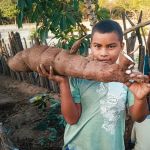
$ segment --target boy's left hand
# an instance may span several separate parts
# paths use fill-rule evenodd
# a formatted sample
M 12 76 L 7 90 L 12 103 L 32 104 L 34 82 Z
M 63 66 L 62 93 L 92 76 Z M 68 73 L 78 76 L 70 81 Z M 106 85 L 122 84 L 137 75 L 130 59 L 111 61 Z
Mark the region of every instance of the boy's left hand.
M 130 83 L 132 82 L 129 82 L 125 83 L 129 88 L 133 94 L 134 94 L 135 98 L 141 100 L 139 99 L 144 99 L 150 92 L 150 83 L 136 82 Z M 141 78 L 141 81 L 147 80 L 148 78 L 148 76 L 141 74 L 143 73 L 137 72 L 135 73 L 131 73 L 130 76 L 132 78 L 138 78 L 140 80 Z

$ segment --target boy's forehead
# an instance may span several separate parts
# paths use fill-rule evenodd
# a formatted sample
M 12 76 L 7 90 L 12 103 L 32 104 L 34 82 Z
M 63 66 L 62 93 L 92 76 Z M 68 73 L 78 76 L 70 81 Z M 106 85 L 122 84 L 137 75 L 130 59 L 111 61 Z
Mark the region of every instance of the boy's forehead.
M 116 32 L 112 31 L 113 32 L 106 32 L 102 33 L 104 32 L 95 31 L 93 34 L 93 36 L 98 35 L 102 35 L 113 36 L 111 35 L 115 36 L 119 36 Z
M 106 32 L 108 33 L 95 32 L 92 37 L 92 42 L 93 40 L 96 41 L 104 40 L 111 41 L 115 41 L 113 42 L 117 41 L 120 41 L 119 36 L 116 32 Z

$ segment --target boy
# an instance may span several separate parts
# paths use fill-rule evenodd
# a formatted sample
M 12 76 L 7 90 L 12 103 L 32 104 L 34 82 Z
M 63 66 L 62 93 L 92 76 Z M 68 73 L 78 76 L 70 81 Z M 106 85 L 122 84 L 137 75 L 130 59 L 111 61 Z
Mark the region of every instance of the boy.
M 76 78 L 70 78 L 68 82 L 68 77 L 60 76 L 54 76 L 51 66 L 50 68 L 50 73 L 46 72 L 44 66 L 40 65 L 37 69 L 40 75 L 46 76 L 50 79 L 57 81 L 59 83 L 61 99 L 61 110 L 64 117 L 67 123 L 64 136 L 64 150 L 124 150 L 124 136 L 125 124 L 124 126 L 125 118 L 125 106 L 128 105 L 132 118 L 137 121 L 142 121 L 145 117 L 148 111 L 147 105 L 145 97 L 150 91 L 150 85 L 145 83 L 132 83 L 134 84 L 127 83 L 130 89 L 134 93 L 132 94 L 124 84 L 116 82 L 104 83 L 95 81 Z M 110 20 L 106 20 L 97 23 L 92 29 L 91 46 L 91 54 L 93 58 L 106 63 L 112 64 L 116 62 L 120 53 L 123 49 L 123 33 L 121 28 L 117 22 Z M 130 77 L 136 76 L 139 78 L 147 78 L 147 76 L 136 74 L 131 74 Z

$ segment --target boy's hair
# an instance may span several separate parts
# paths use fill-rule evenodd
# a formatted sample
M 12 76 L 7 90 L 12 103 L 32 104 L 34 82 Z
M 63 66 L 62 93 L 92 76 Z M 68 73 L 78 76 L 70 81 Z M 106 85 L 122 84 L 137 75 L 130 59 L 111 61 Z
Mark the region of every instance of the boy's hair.
M 91 38 L 92 38 L 95 32 L 104 33 L 108 33 L 115 32 L 118 36 L 121 43 L 123 40 L 123 32 L 121 26 L 116 21 L 110 20 L 105 20 L 101 21 L 95 24 L 92 30 Z

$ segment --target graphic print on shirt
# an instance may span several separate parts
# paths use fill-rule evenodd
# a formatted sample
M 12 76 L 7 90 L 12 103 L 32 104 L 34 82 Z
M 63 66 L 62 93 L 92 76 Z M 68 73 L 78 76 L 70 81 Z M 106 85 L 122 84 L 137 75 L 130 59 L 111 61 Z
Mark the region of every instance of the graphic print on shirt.
M 102 82 L 100 82 L 98 90 L 97 88 L 96 91 L 100 96 L 100 98 L 104 97 L 104 95 L 105 97 L 108 92 L 108 89 L 107 84 L 106 84 Z
M 127 93 L 125 89 L 123 84 L 119 83 L 112 82 L 110 83 L 103 83 L 103 86 L 100 82 L 100 89 L 97 90 L 98 93 L 103 95 L 104 99 L 103 97 L 100 101 L 100 113 L 103 117 L 104 121 L 102 125 L 102 128 L 106 130 L 105 131 L 109 132 L 110 134 L 114 134 L 116 125 L 118 120 L 120 117 L 120 113 L 125 110 L 126 96 Z M 105 98 L 104 96 L 105 93 Z

